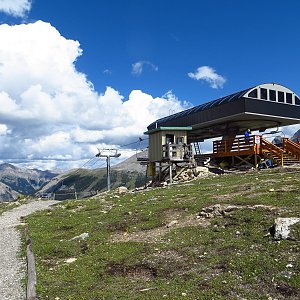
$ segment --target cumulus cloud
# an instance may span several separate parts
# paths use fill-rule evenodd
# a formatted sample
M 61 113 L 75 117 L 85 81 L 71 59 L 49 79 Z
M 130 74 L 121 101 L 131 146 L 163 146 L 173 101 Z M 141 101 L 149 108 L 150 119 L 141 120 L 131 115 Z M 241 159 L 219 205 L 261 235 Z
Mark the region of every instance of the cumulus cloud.
M 132 74 L 138 76 L 140 76 L 142 73 L 145 65 L 146 65 L 150 67 L 152 71 L 158 71 L 158 67 L 152 63 L 148 61 L 139 61 L 133 64 L 132 65 Z
M 187 103 L 182 103 L 171 91 L 161 97 L 154 97 L 139 90 L 133 90 L 126 98 L 113 88 L 108 86 L 101 94 L 94 90 L 92 83 L 88 81 L 86 75 L 76 70 L 76 61 L 82 54 L 79 42 L 65 38 L 51 25 L 41 21 L 35 23 L 10 26 L 0 24 L 0 158 L 21 163 L 26 166 L 31 165 L 43 167 L 68 167 L 81 166 L 84 159 L 88 159 L 97 153 L 97 146 L 105 147 L 116 146 L 138 140 L 150 123 L 159 118 L 169 114 L 170 108 L 176 112 L 186 108 Z
M 224 83 L 225 85 L 226 80 L 224 77 L 216 73 L 216 71 L 212 68 L 208 66 L 200 66 L 202 67 L 198 67 L 196 71 L 193 73 L 194 72 L 189 72 L 188 75 L 190 78 L 197 80 L 201 80 L 206 82 L 209 83 L 210 87 L 215 88 L 213 89 L 223 88 Z
M 30 11 L 31 7 L 31 0 L 0 0 L 0 11 L 1 11 L 7 14 L 17 17 L 23 17 Z

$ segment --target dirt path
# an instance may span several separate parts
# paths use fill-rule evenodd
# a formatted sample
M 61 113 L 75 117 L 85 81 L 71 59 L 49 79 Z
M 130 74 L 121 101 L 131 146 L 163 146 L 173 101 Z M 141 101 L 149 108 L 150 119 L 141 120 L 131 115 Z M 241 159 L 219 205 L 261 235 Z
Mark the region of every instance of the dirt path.
M 59 201 L 34 201 L 30 203 L 22 205 L 10 211 L 6 212 L 0 216 L 0 300 L 22 300 L 26 298 L 25 288 L 22 284 L 22 279 L 24 279 L 26 275 L 26 264 L 25 260 L 19 257 L 19 253 L 21 246 L 21 238 L 16 226 L 20 224 L 21 216 L 26 216 L 36 211 L 45 209 Z

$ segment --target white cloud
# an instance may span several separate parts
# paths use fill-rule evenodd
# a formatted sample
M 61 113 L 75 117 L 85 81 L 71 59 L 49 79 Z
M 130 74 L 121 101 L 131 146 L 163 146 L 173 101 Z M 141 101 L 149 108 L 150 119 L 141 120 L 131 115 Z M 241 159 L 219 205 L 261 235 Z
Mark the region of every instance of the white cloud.
M 12 15 L 18 17 L 24 17 L 30 10 L 32 1 L 30 0 L 0 0 L 0 11 L 4 12 L 4 13 Z
M 57 167 L 72 167 L 96 154 L 98 145 L 105 147 L 116 146 L 129 143 L 138 140 L 150 123 L 159 118 L 169 114 L 170 109 L 175 112 L 184 109 L 186 104 L 181 102 L 170 92 L 161 97 L 154 97 L 139 90 L 133 90 L 126 99 L 115 88 L 107 87 L 103 93 L 97 93 L 84 74 L 77 71 L 75 66 L 76 60 L 83 54 L 78 41 L 66 39 L 50 24 L 39 21 L 35 23 L 10 26 L 0 24 L 0 158 L 21 163 L 28 166 L 31 162 L 34 166 Z
M 11 132 L 9 131 L 7 126 L 4 124 L 0 124 L 0 136 L 4 136 L 9 133 Z
M 223 88 L 223 86 L 226 81 L 226 79 L 222 76 L 216 73 L 216 71 L 212 68 L 208 66 L 200 66 L 193 74 L 192 72 L 188 73 L 188 76 L 193 79 L 205 81 L 209 83 L 210 87 L 215 88 L 213 89 Z
M 112 70 L 108 69 L 105 69 L 103 72 L 103 74 L 110 75 L 112 74 Z
M 139 61 L 133 64 L 132 65 L 132 74 L 138 76 L 140 76 L 142 74 L 144 66 L 146 65 L 150 66 L 151 70 L 156 71 L 158 71 L 158 67 L 152 63 L 148 61 Z

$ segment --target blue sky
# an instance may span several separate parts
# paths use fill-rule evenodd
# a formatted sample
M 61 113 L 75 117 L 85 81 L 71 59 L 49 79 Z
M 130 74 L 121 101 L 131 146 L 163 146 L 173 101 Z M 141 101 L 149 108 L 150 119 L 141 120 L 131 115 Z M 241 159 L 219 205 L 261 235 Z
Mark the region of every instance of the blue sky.
M 299 25 L 300 1 L 261 0 L 243 1 L 238 0 L 192 1 L 120 0 L 52 1 L 38 0 L 1 0 L 0 5 L 0 37 L 5 45 L 0 46 L 0 64 L 5 66 L 0 74 L 0 101 L 8 108 L 0 113 L 0 159 L 33 167 L 48 168 L 67 168 L 79 166 L 87 159 L 93 156 L 99 147 L 116 147 L 137 140 L 152 121 L 167 114 L 263 83 L 274 82 L 287 86 L 299 95 L 300 38 Z M 131 153 L 129 148 L 123 157 Z
M 188 100 L 195 105 L 260 83 L 271 82 L 281 83 L 300 93 L 298 70 L 300 64 L 299 47 L 300 42 L 299 23 L 300 3 L 296 1 L 261 0 L 243 1 L 238 0 L 200 1 L 171 1 L 167 0 L 161 1 L 138 0 L 100 1 L 61 1 L 57 0 L 47 1 L 34 0 L 28 20 L 44 20 L 56 27 L 63 36 L 80 42 L 83 53 L 76 65 L 80 71 L 84 72 L 99 91 L 104 90 L 106 85 L 112 86 L 126 96 L 134 89 L 140 89 L 155 96 L 161 96 L 171 89 L 180 100 Z M 207 83 L 193 80 L 186 75 L 190 72 L 194 72 L 199 66 L 210 66 L 227 79 L 222 89 L 212 89 Z M 149 61 L 159 69 L 154 72 L 150 66 L 145 66 L 142 76 L 131 76 L 131 65 L 139 61 Z M 112 73 L 104 74 L 103 70 L 108 70 Z

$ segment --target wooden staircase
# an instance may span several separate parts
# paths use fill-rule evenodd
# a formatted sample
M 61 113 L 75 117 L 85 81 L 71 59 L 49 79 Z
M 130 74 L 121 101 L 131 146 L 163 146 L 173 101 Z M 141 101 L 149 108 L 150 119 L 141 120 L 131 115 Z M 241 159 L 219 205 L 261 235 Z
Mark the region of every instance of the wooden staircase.
M 290 139 L 284 137 L 282 147 L 273 146 L 269 147 L 271 143 L 263 139 L 262 140 L 262 145 L 264 146 L 262 150 L 263 156 L 272 160 L 279 165 L 290 165 L 298 163 L 300 163 L 300 145 L 291 141 Z
M 291 165 L 296 163 L 300 163 L 300 162 L 298 159 L 286 152 L 283 152 L 282 154 L 282 158 L 268 151 L 263 151 L 263 155 L 265 159 L 270 159 L 275 163 L 278 165 L 285 165 L 283 166 Z

